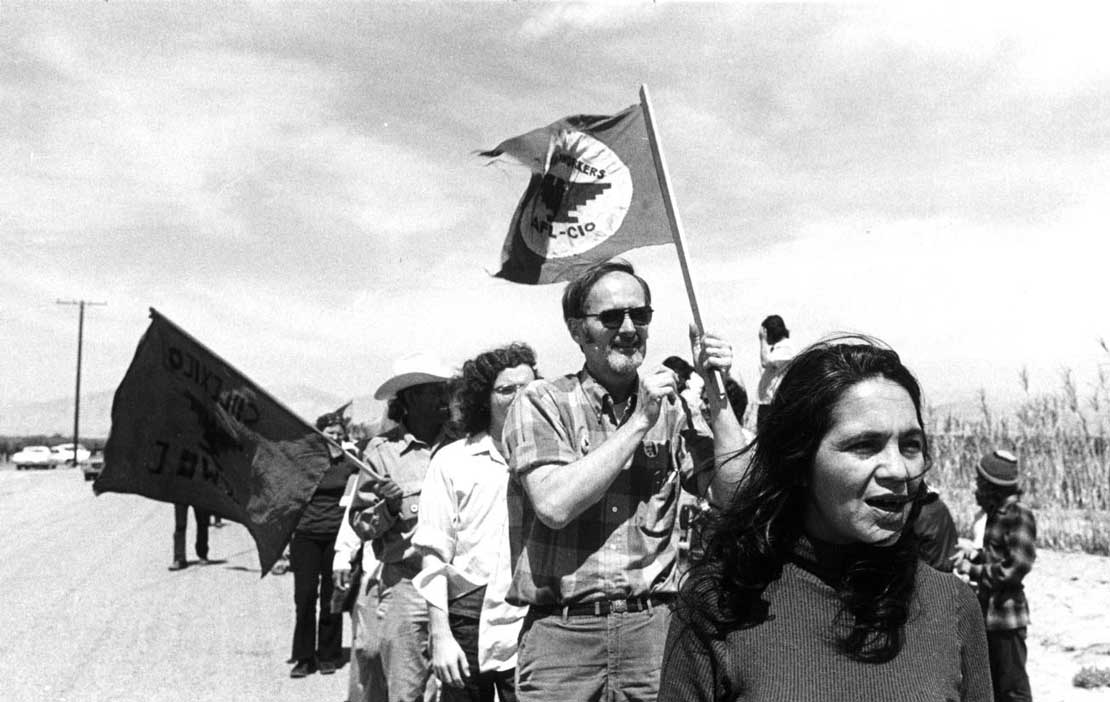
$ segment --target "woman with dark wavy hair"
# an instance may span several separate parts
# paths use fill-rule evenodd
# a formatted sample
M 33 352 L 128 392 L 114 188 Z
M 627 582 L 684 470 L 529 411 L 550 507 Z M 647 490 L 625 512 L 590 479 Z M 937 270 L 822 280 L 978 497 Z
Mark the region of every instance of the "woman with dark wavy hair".
M 508 532 L 509 513 L 507 503 L 508 467 L 503 456 L 502 432 L 509 407 L 523 387 L 537 378 L 535 353 L 527 344 L 515 343 L 480 354 L 463 365 L 461 376 L 454 385 L 465 437 L 440 449 L 431 459 L 420 496 L 420 519 L 411 541 L 422 555 L 422 570 L 413 581 L 429 603 L 429 652 L 433 671 L 442 684 L 440 700 L 451 702 L 516 702 L 514 679 L 517 644 L 526 609 L 504 602 L 511 579 Z
M 810 346 L 790 363 L 757 436 L 749 470 L 713 527 L 703 556 L 690 572 L 675 611 L 664 655 L 660 700 L 991 700 L 991 690 L 982 617 L 973 593 L 956 576 L 919 565 L 912 525 L 923 495 L 922 478 L 929 465 L 928 443 L 922 427 L 920 386 L 895 352 L 867 338 L 842 338 Z

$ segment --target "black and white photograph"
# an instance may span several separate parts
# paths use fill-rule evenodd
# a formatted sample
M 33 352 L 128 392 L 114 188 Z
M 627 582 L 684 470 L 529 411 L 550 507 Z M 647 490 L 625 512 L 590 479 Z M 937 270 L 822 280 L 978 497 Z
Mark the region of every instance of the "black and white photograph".
M 1110 237 L 1110 12 L 1087 4 L 421 1 L 341 2 L 4 1 L 0 3 L 0 306 L 0 589 L 7 597 L 0 648 L 0 699 L 21 701 L 527 702 L 737 700 L 922 700 L 1082 702 L 1110 699 Z

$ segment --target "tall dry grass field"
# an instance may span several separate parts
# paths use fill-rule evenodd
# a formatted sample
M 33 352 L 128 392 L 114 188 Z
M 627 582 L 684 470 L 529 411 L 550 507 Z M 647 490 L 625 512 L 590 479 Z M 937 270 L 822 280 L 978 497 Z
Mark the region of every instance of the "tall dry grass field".
M 977 509 L 973 496 L 976 464 L 981 456 L 994 449 L 1007 449 L 1019 456 L 1024 502 L 1035 510 L 1038 526 L 1038 545 L 1063 550 L 1079 550 L 1093 554 L 1110 555 L 1110 418 L 1110 379 L 1103 371 L 1089 392 L 1080 392 L 1069 371 L 1062 372 L 1060 389 L 1047 395 L 1030 395 L 1027 374 L 1020 377 L 1027 396 L 1014 414 L 996 417 L 981 394 L 980 418 L 962 421 L 951 417 L 927 419 L 934 464 L 928 480 L 942 493 L 962 534 L 969 536 Z

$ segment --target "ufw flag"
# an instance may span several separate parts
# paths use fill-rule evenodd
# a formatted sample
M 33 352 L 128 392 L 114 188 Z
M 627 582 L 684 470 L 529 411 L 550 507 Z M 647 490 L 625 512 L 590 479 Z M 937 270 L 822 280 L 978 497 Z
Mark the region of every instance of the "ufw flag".
M 571 280 L 583 269 L 633 248 L 673 242 L 663 205 L 658 177 L 647 136 L 642 108 L 638 103 L 612 116 L 573 115 L 506 141 L 480 155 L 494 158 L 507 154 L 533 169 L 531 180 L 513 216 L 502 252 L 502 267 L 496 276 L 520 283 L 540 284 Z
M 113 492 L 137 494 L 160 501 L 189 504 L 245 525 L 256 542 L 262 574 L 266 574 L 282 553 L 315 488 L 330 465 L 328 439 L 153 308 L 151 322 L 113 399 L 110 435 L 104 450 L 105 467 L 93 486 L 96 493 Z M 341 460 L 352 462 L 352 471 L 357 470 L 357 462 L 344 451 Z

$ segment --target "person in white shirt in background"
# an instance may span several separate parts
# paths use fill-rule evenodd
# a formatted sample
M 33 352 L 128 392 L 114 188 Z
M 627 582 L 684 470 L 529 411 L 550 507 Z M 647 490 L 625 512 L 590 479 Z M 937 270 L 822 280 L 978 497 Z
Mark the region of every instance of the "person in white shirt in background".
M 501 436 L 508 408 L 521 389 L 536 378 L 534 352 L 527 344 L 516 343 L 480 354 L 464 364 L 458 387 L 459 410 L 466 437 L 439 449 L 430 462 L 420 499 L 420 520 L 411 542 L 423 554 L 422 569 L 413 582 L 428 601 L 430 646 L 433 671 L 442 684 L 440 702 L 494 702 L 516 702 L 514 682 L 517 643 L 526 608 L 506 604 L 505 597 L 512 579 L 506 494 L 509 477 Z
M 789 339 L 790 333 L 780 315 L 769 315 L 762 322 L 759 330 L 761 375 L 757 390 L 757 428 L 762 425 L 768 409 L 788 362 L 793 358 L 795 352 Z
M 345 509 L 343 520 L 336 540 L 333 573 L 336 590 L 346 593 L 351 588 L 357 589 L 350 607 L 351 631 L 349 680 L 347 702 L 375 702 L 388 699 L 387 682 L 380 654 L 381 627 L 376 611 L 381 564 L 375 556 L 371 547 L 366 546 L 350 525 L 350 506 L 358 479 L 357 474 L 350 477 L 341 504 Z M 357 454 L 357 449 L 353 444 L 349 447 L 345 444 L 343 448 Z

